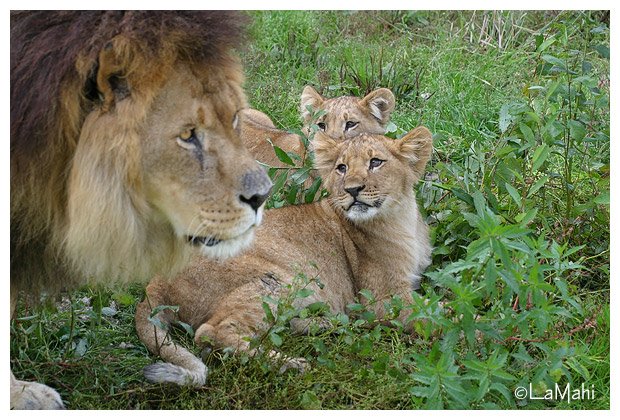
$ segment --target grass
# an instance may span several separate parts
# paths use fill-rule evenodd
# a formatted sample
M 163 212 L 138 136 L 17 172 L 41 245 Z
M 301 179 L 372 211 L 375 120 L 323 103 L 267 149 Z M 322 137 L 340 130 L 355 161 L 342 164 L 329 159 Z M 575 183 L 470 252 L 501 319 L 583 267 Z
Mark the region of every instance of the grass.
M 609 45 L 604 12 L 580 12 L 300 11 L 254 11 L 249 45 L 240 53 L 247 71 L 246 89 L 251 106 L 266 112 L 281 129 L 300 129 L 299 98 L 306 83 L 328 96 L 363 93 L 385 85 L 398 94 L 391 129 L 395 137 L 422 123 L 434 133 L 434 152 L 426 180 L 417 187 L 420 205 L 430 226 L 435 252 L 424 283 L 425 297 L 447 299 L 459 319 L 433 317 L 432 306 L 418 316 L 431 321 L 414 336 L 404 335 L 398 328 L 368 327 L 364 308 L 357 308 L 359 320 L 332 316 L 330 329 L 307 336 L 290 336 L 285 319 L 277 316 L 273 326 L 283 340 L 280 349 L 287 354 L 309 358 L 312 368 L 304 373 L 280 373 L 263 357 L 235 356 L 225 352 L 204 355 L 210 371 L 205 388 L 196 389 L 150 384 L 141 377 L 141 367 L 157 361 L 137 338 L 133 323 L 135 306 L 143 294 L 143 287 L 83 289 L 36 309 L 24 298 L 11 323 L 11 367 L 17 377 L 46 383 L 59 390 L 69 409 L 400 409 L 441 408 L 610 409 L 609 200 L 609 105 L 609 63 L 595 47 Z M 514 388 L 532 383 L 540 393 L 554 384 L 594 387 L 597 396 L 577 401 L 514 399 Z M 174 331 L 178 341 L 200 353 L 187 332 Z M 568 63 L 563 73 L 554 58 Z

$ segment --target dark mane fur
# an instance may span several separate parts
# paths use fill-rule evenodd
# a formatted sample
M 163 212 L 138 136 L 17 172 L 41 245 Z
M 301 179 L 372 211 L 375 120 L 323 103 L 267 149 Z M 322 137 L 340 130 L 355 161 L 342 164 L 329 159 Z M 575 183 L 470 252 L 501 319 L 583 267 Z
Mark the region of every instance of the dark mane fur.
M 94 71 L 98 55 L 105 43 L 120 33 L 140 45 L 145 55 L 150 56 L 156 61 L 166 43 L 175 38 L 179 59 L 207 62 L 224 58 L 227 48 L 238 46 L 242 37 L 241 26 L 242 17 L 236 13 L 225 11 L 193 11 L 189 12 L 165 11 L 30 11 L 11 13 L 11 158 L 12 166 L 22 159 L 27 159 L 48 140 L 45 135 L 53 127 L 59 94 L 63 81 L 70 77 L 76 77 L 76 60 L 80 57 L 87 62 L 92 62 Z M 85 101 L 89 100 L 89 78 L 83 81 Z
M 69 284 L 74 282 L 73 275 L 59 247 L 59 232 L 66 228 L 67 180 L 72 160 L 85 118 L 101 101 L 96 83 L 100 51 L 115 37 L 121 36 L 125 62 L 129 61 L 132 80 L 137 83 L 144 79 L 143 89 L 148 92 L 150 79 L 152 90 L 159 70 L 178 61 L 218 66 L 232 63 L 231 49 L 239 46 L 243 38 L 244 16 L 236 12 L 220 11 L 26 11 L 10 13 L 11 117 L 10 140 L 11 158 L 11 287 L 33 291 L 43 285 L 58 283 Z

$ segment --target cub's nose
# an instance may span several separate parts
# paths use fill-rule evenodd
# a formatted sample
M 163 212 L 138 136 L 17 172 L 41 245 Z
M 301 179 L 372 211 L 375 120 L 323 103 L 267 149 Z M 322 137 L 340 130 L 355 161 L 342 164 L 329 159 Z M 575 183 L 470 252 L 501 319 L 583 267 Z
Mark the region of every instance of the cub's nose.
M 345 188 L 345 191 L 351 195 L 354 199 L 358 196 L 359 192 L 361 192 L 365 187 L 365 185 L 361 185 L 363 186 L 358 186 Z

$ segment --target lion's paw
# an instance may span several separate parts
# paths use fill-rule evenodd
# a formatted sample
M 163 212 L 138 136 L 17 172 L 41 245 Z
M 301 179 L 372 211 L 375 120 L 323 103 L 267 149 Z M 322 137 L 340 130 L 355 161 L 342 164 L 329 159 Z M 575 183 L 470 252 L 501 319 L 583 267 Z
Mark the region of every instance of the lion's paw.
M 10 399 L 11 409 L 20 410 L 38 410 L 66 409 L 59 394 L 52 388 L 46 385 L 34 382 L 29 382 L 13 380 L 11 382 Z

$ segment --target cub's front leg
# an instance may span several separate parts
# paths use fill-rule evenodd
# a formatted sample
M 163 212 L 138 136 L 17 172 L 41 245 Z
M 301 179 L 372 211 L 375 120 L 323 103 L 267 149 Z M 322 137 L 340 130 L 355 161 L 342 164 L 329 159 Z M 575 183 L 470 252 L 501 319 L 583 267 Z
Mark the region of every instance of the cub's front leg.
M 260 348 L 252 348 L 250 341 L 253 337 L 263 333 L 265 329 L 269 327 L 265 320 L 266 315 L 262 306 L 261 296 L 269 296 L 276 300 L 280 295 L 279 290 L 270 289 L 255 283 L 249 283 L 236 289 L 224 298 L 217 306 L 213 316 L 205 323 L 196 329 L 195 336 L 196 343 L 202 347 L 211 346 L 217 349 L 232 347 L 239 351 L 247 353 L 252 356 L 258 354 Z M 302 371 L 306 368 L 307 362 L 302 358 L 291 358 L 271 349 L 267 355 L 276 365 L 280 365 L 280 373 L 290 368 Z M 270 309 L 275 313 L 275 306 Z

